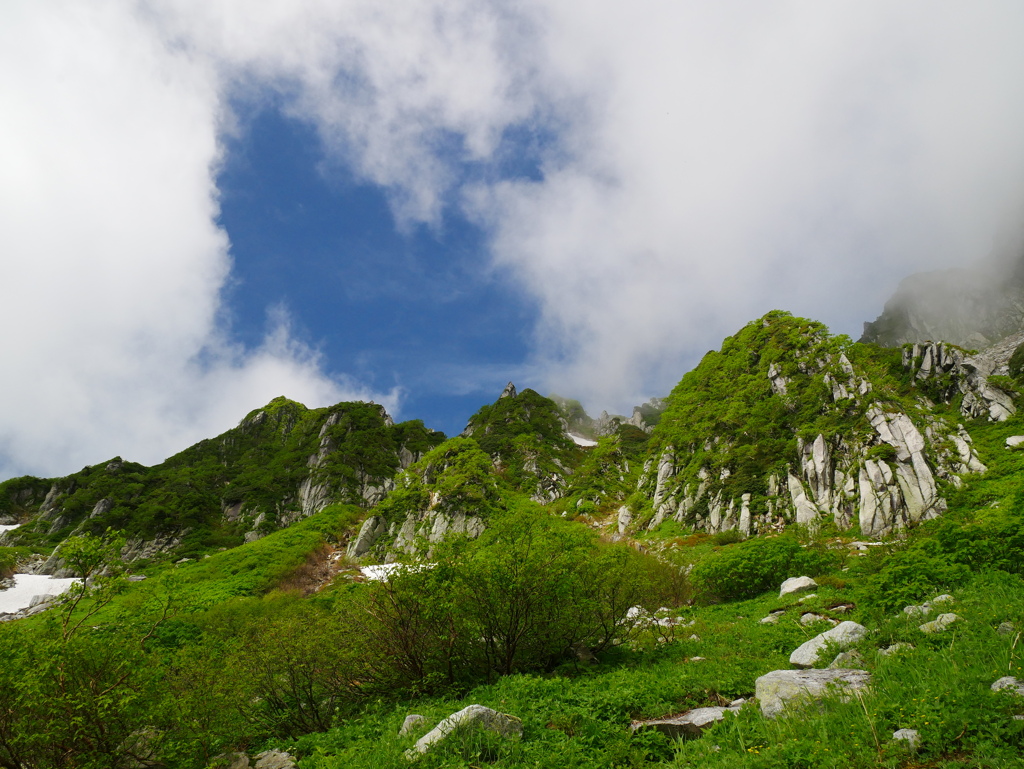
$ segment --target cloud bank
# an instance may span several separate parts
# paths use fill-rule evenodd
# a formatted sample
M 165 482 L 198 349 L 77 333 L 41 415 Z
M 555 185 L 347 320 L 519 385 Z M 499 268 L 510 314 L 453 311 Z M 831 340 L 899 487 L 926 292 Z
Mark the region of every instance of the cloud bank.
M 532 385 L 581 397 L 591 409 L 624 409 L 648 395 L 664 393 L 703 352 L 746 321 L 776 306 L 818 318 L 855 335 L 905 273 L 988 256 L 994 239 L 1024 215 L 1024 61 L 1024 10 L 1018 2 L 694 3 L 495 2 L 460 0 L 408 3 L 260 0 L 99 0 L 91 4 L 15 2 L 6 5 L 0 31 L 0 223 L 6 278 L 0 285 L 5 376 L 0 448 L 13 468 L 54 473 L 114 452 L 149 462 L 237 420 L 239 412 L 282 392 L 312 405 L 368 393 L 335 375 L 278 322 L 258 351 L 233 347 L 219 296 L 231 266 L 226 235 L 216 227 L 219 138 L 236 129 L 229 105 L 273 93 L 288 113 L 317 127 L 331 162 L 388 191 L 399 226 L 435 225 L 451 210 L 471 217 L 491 235 L 490 263 L 539 301 Z

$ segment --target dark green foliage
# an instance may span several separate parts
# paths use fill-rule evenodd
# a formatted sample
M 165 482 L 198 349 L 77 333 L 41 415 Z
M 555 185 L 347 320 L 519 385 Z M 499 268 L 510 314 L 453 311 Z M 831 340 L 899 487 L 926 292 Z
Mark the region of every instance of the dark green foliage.
M 642 445 L 618 435 L 601 437 L 596 446 L 589 449 L 569 480 L 565 493 L 564 507 L 570 513 L 593 513 L 600 504 L 611 506 L 622 503 L 636 485 L 636 476 L 642 465 Z
M 19 561 L 31 555 L 31 549 L 23 547 L 8 547 L 0 546 L 0 579 L 7 578 L 13 575 Z
M 476 440 L 482 450 L 501 464 L 509 481 L 518 490 L 533 494 L 547 480 L 557 476 L 563 477 L 571 472 L 582 452 L 565 433 L 562 415 L 557 403 L 529 389 L 515 395 L 500 398 L 494 403 L 483 407 L 471 418 L 464 434 Z
M 378 404 L 344 403 L 315 411 L 280 397 L 263 409 L 250 413 L 239 426 L 214 439 L 203 441 L 151 468 L 116 458 L 54 482 L 30 478 L 13 479 L 0 486 L 0 511 L 23 517 L 36 511 L 51 485 L 59 490 L 50 515 L 18 530 L 12 539 L 42 548 L 54 545 L 75 529 L 98 534 L 109 528 L 120 529 L 130 538 L 149 538 L 172 531 L 186 536 L 178 556 L 193 557 L 217 547 L 234 546 L 259 514 L 263 515 L 262 534 L 299 515 L 299 487 L 307 478 L 314 484 L 326 486 L 334 501 L 365 505 L 364 490 L 381 485 L 398 471 L 403 450 L 414 458 L 445 439 L 416 421 L 393 425 Z M 309 459 L 319 454 L 323 460 L 311 470 Z M 230 508 L 234 522 L 224 515 Z
M 705 557 L 694 567 L 691 576 L 702 602 L 726 601 L 750 598 L 777 588 L 786 579 L 793 576 L 816 576 L 836 567 L 837 561 L 835 555 L 821 548 L 806 548 L 793 536 L 783 535 L 777 537 L 752 539 L 731 545 Z
M 461 437 L 450 439 L 428 453 L 399 477 L 396 488 L 373 512 L 391 522 L 401 522 L 410 514 L 418 514 L 426 511 L 433 501 L 433 508 L 446 513 L 462 513 L 486 519 L 507 508 L 507 497 L 511 492 L 507 484 L 495 471 L 490 457 L 481 450 L 475 440 Z
M 25 476 L 8 480 L 0 483 L 0 518 L 11 519 L 15 522 L 25 516 L 35 512 L 43 501 L 51 485 L 50 481 L 30 476 Z
M 724 483 L 727 493 L 763 493 L 768 474 L 782 469 L 794 459 L 797 435 L 813 438 L 821 432 L 829 436 L 853 427 L 861 414 L 840 404 L 830 409 L 831 395 L 824 381 L 824 373 L 803 373 L 801 366 L 816 368 L 818 360 L 828 360 L 852 346 L 844 337 L 831 337 L 824 325 L 776 311 L 746 326 L 736 335 L 725 340 L 720 351 L 707 353 L 695 370 L 686 374 L 668 398 L 668 406 L 654 432 L 652 443 L 657 447 L 673 446 L 687 457 L 687 466 L 678 476 L 680 482 L 691 480 L 702 466 L 716 476 L 725 468 L 732 474 Z M 785 395 L 771 390 L 770 368 L 789 381 Z
M 1009 376 L 1019 381 L 1024 373 L 1024 344 L 1020 344 L 1014 351 L 1008 363 Z
M 824 325 L 774 310 L 724 341 L 720 351 L 708 352 L 697 367 L 682 378 L 667 400 L 668 406 L 650 440 L 654 456 L 672 446 L 677 470 L 665 489 L 671 494 L 682 488 L 697 489 L 703 477 L 711 479 L 712 488 L 690 511 L 687 523 L 694 523 L 706 510 L 707 498 L 721 492 L 723 500 L 737 501 L 742 494 L 751 493 L 751 511 L 762 512 L 771 476 L 783 480 L 799 461 L 798 442 L 810 443 L 820 435 L 829 443 L 872 446 L 879 440 L 866 414 L 873 405 L 893 406 L 918 418 L 925 409 L 915 385 L 903 367 L 901 351 L 853 343 L 844 336 L 832 336 Z M 894 450 L 887 446 L 873 446 L 870 456 L 883 459 L 894 458 Z M 649 473 L 643 491 L 652 495 L 655 474 Z M 872 383 L 867 393 L 858 392 L 862 378 Z M 843 397 L 840 386 L 852 397 Z

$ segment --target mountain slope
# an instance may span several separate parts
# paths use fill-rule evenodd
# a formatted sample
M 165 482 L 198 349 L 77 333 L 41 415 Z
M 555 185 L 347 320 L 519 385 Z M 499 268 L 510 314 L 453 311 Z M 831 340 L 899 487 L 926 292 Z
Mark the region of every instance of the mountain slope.
M 831 519 L 841 530 L 857 524 L 866 536 L 880 536 L 940 514 L 946 508 L 945 489 L 958 486 L 963 475 L 985 471 L 960 420 L 959 409 L 967 397 L 987 403 L 990 396 L 1013 405 L 1007 393 L 982 391 L 960 381 L 968 372 L 949 367 L 947 388 L 938 394 L 931 380 L 914 378 L 921 359 L 832 336 L 823 325 L 774 311 L 724 341 L 721 351 L 708 353 L 695 370 L 686 375 L 668 398 L 668 407 L 652 437 L 654 451 L 640 480 L 650 529 L 667 519 L 712 532 L 738 528 L 744 535 L 777 530 L 790 523 L 814 524 Z
M 237 427 L 216 438 L 203 441 L 151 468 L 116 458 L 60 479 L 15 478 L 0 485 L 0 515 L 23 526 L 8 535 L 6 542 L 51 547 L 73 533 L 101 533 L 109 528 L 124 531 L 130 539 L 129 559 L 151 556 L 161 551 L 177 549 L 180 556 L 217 545 L 230 545 L 253 539 L 309 515 L 333 503 L 373 504 L 381 500 L 393 486 L 393 477 L 445 438 L 416 421 L 394 424 L 381 405 L 343 402 L 328 408 L 312 409 L 281 397 L 248 414 Z

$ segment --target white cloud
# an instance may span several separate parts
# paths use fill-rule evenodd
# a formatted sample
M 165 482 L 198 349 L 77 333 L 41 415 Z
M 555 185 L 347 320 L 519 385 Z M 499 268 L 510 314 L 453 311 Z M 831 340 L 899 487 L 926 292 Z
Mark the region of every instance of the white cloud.
M 1024 9 L 1014 2 L 968 7 L 953 3 L 721 3 L 556 4 L 547 33 L 553 66 L 593 107 L 568 136 L 567 152 L 548 166 L 543 180 L 510 182 L 474 190 L 471 203 L 494 229 L 496 257 L 540 297 L 544 313 L 540 354 L 550 360 L 548 383 L 560 392 L 577 393 L 592 405 L 625 408 L 648 388 L 664 393 L 696 358 L 746 321 L 774 307 L 817 317 L 854 336 L 907 272 L 985 257 L 1007 216 L 1020 218 L 1024 159 L 1024 54 L 1016 39 L 1024 24 Z
M 218 131 L 230 130 L 229 99 L 276 89 L 291 114 L 317 126 L 334 160 L 389 191 L 399 222 L 437 224 L 447 205 L 461 206 L 493 233 L 493 261 L 540 301 L 536 359 L 524 370 L 543 371 L 531 384 L 582 397 L 592 409 L 625 408 L 648 393 L 663 394 L 697 356 L 746 321 L 775 306 L 814 316 L 855 335 L 904 273 L 984 256 L 1001 227 L 1024 210 L 1024 49 L 1018 43 L 1024 12 L 1019 3 L 887 2 L 632 3 L 457 0 L 410 3 L 266 0 L 98 0 L 89 4 L 10 2 L 0 27 L 0 226 L 6 274 L 0 286 L 1 352 L 7 371 L 0 435 L 17 468 L 53 472 L 115 452 L 148 462 L 228 424 L 251 404 L 282 393 L 321 402 L 342 398 L 357 387 L 323 373 L 324 364 L 280 330 L 257 352 L 234 349 L 218 325 L 219 291 L 230 268 L 225 235 L 215 227 Z M 501 179 L 510 128 L 526 128 L 547 136 L 540 180 Z
M 14 2 L 4 6 L 0 37 L 0 227 L 4 269 L 0 289 L 0 357 L 3 361 L 0 473 L 62 474 L 119 453 L 135 461 L 152 462 L 231 426 L 250 409 L 282 393 L 316 406 L 366 393 L 324 375 L 311 353 L 289 340 L 281 325 L 258 350 L 245 352 L 226 344 L 218 327 L 219 291 L 230 267 L 227 238 L 214 224 L 217 208 L 213 171 L 219 158 L 217 131 L 223 108 L 221 89 L 213 70 L 183 49 L 169 49 L 129 2 Z

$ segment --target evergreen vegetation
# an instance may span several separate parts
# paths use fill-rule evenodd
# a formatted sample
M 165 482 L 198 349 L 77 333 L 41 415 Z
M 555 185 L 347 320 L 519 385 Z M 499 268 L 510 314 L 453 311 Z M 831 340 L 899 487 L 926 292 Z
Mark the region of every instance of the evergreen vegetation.
M 792 527 L 778 535 L 746 539 L 735 530 L 708 534 L 671 519 L 654 531 L 621 535 L 617 509 L 650 507 L 650 490 L 636 487 L 668 445 L 683 454 L 680 483 L 708 467 L 735 491 L 763 490 L 769 473 L 785 471 L 799 440 L 864 433 L 866 406 L 880 403 L 945 420 L 958 404 L 926 404 L 937 382 L 912 383 L 896 352 L 832 337 L 822 325 L 774 312 L 729 339 L 680 382 L 652 436 L 627 425 L 585 450 L 566 437 L 562 421 L 569 408 L 528 390 L 481 409 L 463 436 L 445 441 L 416 421 L 395 425 L 372 403 L 312 410 L 281 398 L 247 416 L 237 428 L 149 469 L 117 458 L 59 480 L 19 478 L 0 485 L 0 515 L 21 520 L 49 500 L 15 547 L 0 548 L 0 571 L 59 542 L 63 563 L 88 579 L 52 609 L 0 627 L 0 766 L 12 769 L 88 769 L 153 766 L 195 769 L 225 764 L 230 750 L 288 749 L 305 769 L 410 767 L 404 752 L 427 729 L 467 704 L 480 703 L 523 719 L 523 738 L 509 741 L 480 731 L 462 731 L 416 761 L 418 767 L 747 767 L 761 769 L 848 767 L 1022 767 L 1024 699 L 989 690 L 1005 674 L 1023 678 L 1024 582 L 1024 452 L 1006 448 L 1006 437 L 1024 434 L 1024 418 L 966 424 L 988 472 L 945 490 L 950 510 L 862 552 L 850 546 L 858 532 Z M 855 619 L 873 630 L 856 646 L 873 678 L 871 691 L 845 702 L 835 698 L 771 721 L 750 704 L 692 740 L 674 741 L 655 731 L 631 731 L 630 722 L 751 697 L 757 676 L 787 667 L 791 651 L 830 625 L 800 623 L 807 612 L 835 620 Z M 457 535 L 423 545 L 384 581 L 367 581 L 343 551 L 368 515 L 379 516 L 389 531 L 374 554 L 391 554 L 394 530 L 430 514 L 473 517 L 486 524 L 480 537 Z M 952 592 L 961 620 L 945 632 L 926 636 L 902 607 Z M 120 563 L 123 541 L 163 532 L 186 533 L 174 558 Z M 843 369 L 842 356 L 875 385 L 859 402 L 835 398 L 828 379 Z M 298 490 L 306 482 L 329 489 L 333 504 L 302 518 Z M 781 581 L 802 574 L 818 578 L 814 597 L 777 596 Z M 916 754 L 890 737 L 897 728 L 918 729 L 923 743 Z M 409 712 L 427 717 L 420 731 L 400 737 L 398 729 Z M 864 457 L 892 463 L 892 446 L 875 445 Z M 240 544 L 260 515 L 259 539 Z M 377 492 L 394 478 L 394 489 L 380 502 Z M 785 388 L 772 389 L 772 376 L 786 378 Z M 147 578 L 129 583 L 127 568 Z

